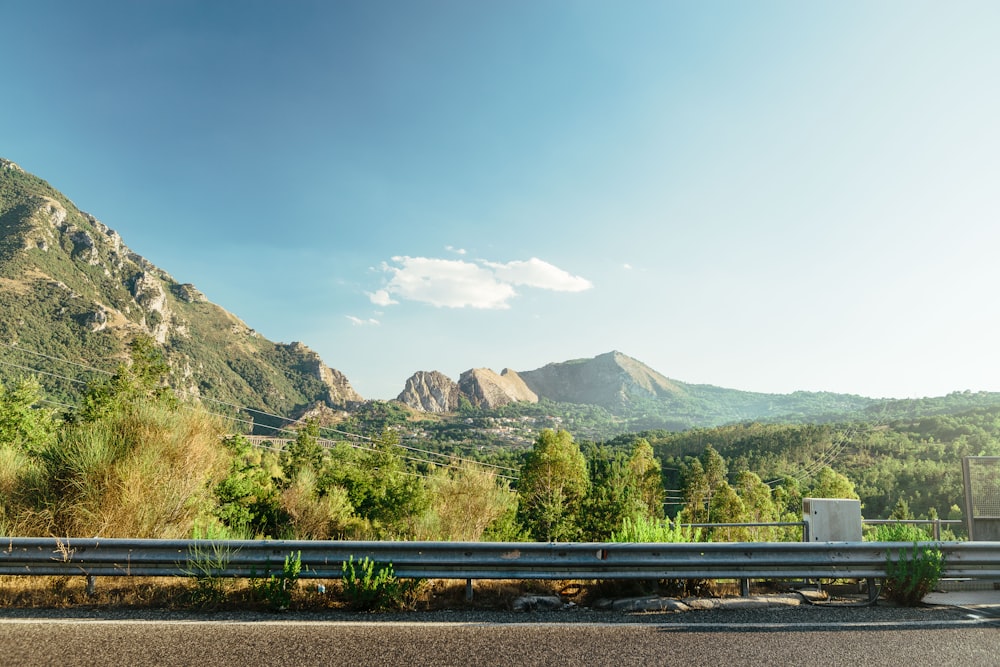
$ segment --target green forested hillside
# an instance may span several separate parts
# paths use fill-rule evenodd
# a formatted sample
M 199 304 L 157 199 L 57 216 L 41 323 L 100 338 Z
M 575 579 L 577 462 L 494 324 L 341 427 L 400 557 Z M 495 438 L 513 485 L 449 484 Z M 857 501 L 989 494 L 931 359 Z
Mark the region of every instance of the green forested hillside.
M 649 441 L 665 467 L 666 487 L 679 490 L 685 465 L 711 447 L 727 460 L 730 474 L 746 469 L 775 484 L 789 480 L 807 484 L 826 466 L 846 476 L 853 483 L 868 518 L 887 518 L 901 502 L 915 518 L 959 518 L 963 501 L 961 462 L 963 456 L 1000 456 L 1000 405 L 944 415 L 934 414 L 909 418 L 830 424 L 772 424 L 752 423 L 677 432 L 654 431 L 617 438 L 611 444 L 625 447 L 640 437 Z M 943 408 L 939 404 L 923 403 L 932 413 Z
M 324 365 L 317 355 L 304 345 L 275 343 L 262 337 L 236 317 L 211 302 L 192 285 L 180 283 L 169 274 L 128 249 L 118 234 L 81 210 L 49 184 L 6 160 L 0 160 L 0 379 L 14 380 L 30 372 L 40 379 L 49 399 L 72 404 L 79 399 L 83 385 L 127 360 L 129 343 L 142 335 L 151 338 L 170 364 L 170 383 L 185 396 L 211 400 L 215 410 L 230 413 L 236 405 L 291 418 L 316 405 L 341 407 L 361 399 L 342 375 Z M 242 419 L 261 422 L 261 412 L 244 412 Z

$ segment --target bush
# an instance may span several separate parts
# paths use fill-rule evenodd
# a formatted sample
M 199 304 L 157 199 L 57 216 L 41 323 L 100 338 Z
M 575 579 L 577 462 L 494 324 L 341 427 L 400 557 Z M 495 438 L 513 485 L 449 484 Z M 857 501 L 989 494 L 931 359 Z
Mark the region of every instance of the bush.
M 185 573 L 194 578 L 194 585 L 190 592 L 190 602 L 200 609 L 214 609 L 222 603 L 232 586 L 232 580 L 219 575 L 227 568 L 233 553 L 229 548 L 215 542 L 204 545 L 195 544 L 189 548 Z
M 343 563 L 342 576 L 343 591 L 353 609 L 364 611 L 403 609 L 411 605 L 421 580 L 401 580 L 395 577 L 392 564 L 379 564 L 366 557 L 356 562 L 352 555 L 348 561 Z
M 474 463 L 466 462 L 456 466 L 438 469 L 428 480 L 430 507 L 417 519 L 413 539 L 424 540 L 457 541 L 482 541 L 485 532 L 506 517 L 516 514 L 517 495 L 499 480 L 494 472 Z
M 660 521 L 639 515 L 632 519 L 626 517 L 622 523 L 622 527 L 611 536 L 610 541 L 617 543 L 682 543 L 697 542 L 701 540 L 702 532 L 700 528 L 684 527 L 678 522 Z M 606 594 L 617 595 L 644 595 L 658 590 L 680 595 L 696 595 L 707 587 L 708 581 L 699 579 L 687 580 L 672 579 L 660 581 L 644 580 L 607 582 L 602 587 Z
M 633 519 L 625 518 L 622 522 L 622 527 L 611 536 L 610 541 L 617 543 L 678 543 L 697 542 L 701 541 L 702 532 L 700 528 L 683 527 L 678 523 L 665 522 L 652 519 L 639 515 Z
M 280 508 L 290 519 L 289 533 L 297 539 L 323 540 L 332 539 L 343 539 L 359 522 L 354 515 L 347 491 L 337 486 L 329 486 L 322 495 L 317 491 L 316 476 L 312 469 L 307 467 L 298 470 L 288 487 L 280 493 Z
M 301 569 L 301 551 L 295 553 L 291 553 L 285 558 L 282 572 L 278 574 L 272 574 L 266 579 L 251 579 L 251 588 L 255 597 L 263 598 L 269 609 L 273 611 L 285 611 L 290 607 L 292 599 L 292 593 L 297 585 Z
M 920 603 L 924 596 L 936 586 L 946 565 L 943 553 L 938 549 L 914 544 L 911 550 L 900 549 L 896 560 L 892 560 L 892 553 L 887 554 L 886 569 L 886 578 L 883 586 L 887 598 L 903 605 L 914 606 Z
M 913 524 L 899 523 L 878 525 L 875 530 L 871 531 L 866 538 L 867 541 L 878 542 L 918 542 L 930 540 L 930 535 L 922 528 Z
M 182 538 L 190 534 L 199 516 L 209 511 L 216 504 L 211 490 L 228 468 L 229 456 L 219 438 L 222 426 L 218 419 L 198 409 L 175 410 L 156 402 L 138 402 L 106 414 L 94 421 L 78 424 L 63 431 L 57 441 L 38 454 L 42 477 L 35 484 L 35 509 L 23 529 L 35 534 L 47 535 L 158 538 Z

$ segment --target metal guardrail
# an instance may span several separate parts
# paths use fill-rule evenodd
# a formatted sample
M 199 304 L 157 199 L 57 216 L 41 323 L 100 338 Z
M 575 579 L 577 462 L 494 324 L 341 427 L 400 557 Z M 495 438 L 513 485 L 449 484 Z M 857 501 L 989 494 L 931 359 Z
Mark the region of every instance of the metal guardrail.
M 560 543 L 365 542 L 336 541 L 244 541 L 10 538 L 0 539 L 0 575 L 169 576 L 265 577 L 281 572 L 286 555 L 301 554 L 301 578 L 339 579 L 345 560 L 367 558 L 380 563 L 391 563 L 398 578 L 484 579 L 774 579 L 825 578 L 883 578 L 887 559 L 898 560 L 900 551 L 912 549 L 913 543 L 680 543 L 676 544 Z M 923 542 L 919 545 L 940 549 L 945 557 L 945 578 L 1000 579 L 1000 542 Z

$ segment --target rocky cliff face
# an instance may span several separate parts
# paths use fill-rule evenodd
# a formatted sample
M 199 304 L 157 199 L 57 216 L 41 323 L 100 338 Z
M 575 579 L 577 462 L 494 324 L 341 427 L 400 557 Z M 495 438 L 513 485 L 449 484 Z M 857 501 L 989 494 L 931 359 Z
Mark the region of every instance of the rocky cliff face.
M 538 401 L 538 396 L 528 388 L 516 372 L 505 368 L 500 375 L 489 369 L 471 369 L 461 374 L 458 384 L 460 390 L 470 401 L 474 406 L 492 409 L 514 402 L 523 401 L 534 403 Z
M 178 283 L 171 275 L 129 249 L 118 233 L 77 207 L 61 193 L 8 160 L 0 159 L 0 338 L 27 349 L 44 353 L 54 360 L 66 359 L 100 368 L 112 368 L 127 356 L 127 343 L 137 335 L 146 334 L 157 342 L 172 369 L 172 384 L 183 393 L 291 417 L 316 404 L 340 407 L 363 400 L 341 373 L 327 366 L 316 353 L 300 343 L 286 345 L 266 340 L 233 315 L 212 303 L 191 284 Z M 63 382 L 62 398 L 72 400 L 72 385 Z M 66 373 L 64 364 L 57 372 Z
M 405 388 L 396 399 L 411 408 L 422 412 L 439 413 L 455 412 L 458 408 L 460 392 L 458 384 L 442 373 L 435 371 L 419 371 L 407 380 Z
M 457 383 L 440 372 L 417 372 L 407 380 L 405 389 L 396 399 L 413 409 L 425 412 L 442 413 L 457 411 L 461 397 L 467 399 L 471 405 L 487 409 L 493 409 L 514 402 L 522 401 L 535 403 L 539 398 L 526 386 L 517 373 L 507 368 L 499 374 L 489 369 L 479 369 L 465 370 Z
M 298 366 L 304 373 L 321 381 L 326 389 L 324 400 L 330 406 L 341 406 L 363 402 L 363 397 L 355 391 L 344 374 L 327 366 L 317 353 L 301 342 L 293 342 L 288 347 L 290 351 L 300 359 Z

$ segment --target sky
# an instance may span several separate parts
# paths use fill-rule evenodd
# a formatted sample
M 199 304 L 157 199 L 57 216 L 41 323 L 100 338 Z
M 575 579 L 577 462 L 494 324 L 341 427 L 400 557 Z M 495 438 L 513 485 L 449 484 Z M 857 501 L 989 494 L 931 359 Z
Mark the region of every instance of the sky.
M 455 379 L 470 367 L 523 370 L 618 350 L 678 381 L 762 392 L 827 391 L 903 399 L 1000 388 L 1000 2 L 663 0 L 351 1 L 35 0 L 7 4 L 0 22 L 0 154 L 47 181 L 121 235 L 128 246 L 274 341 L 306 343 L 366 398 L 393 399 L 415 371 L 438 370 Z

